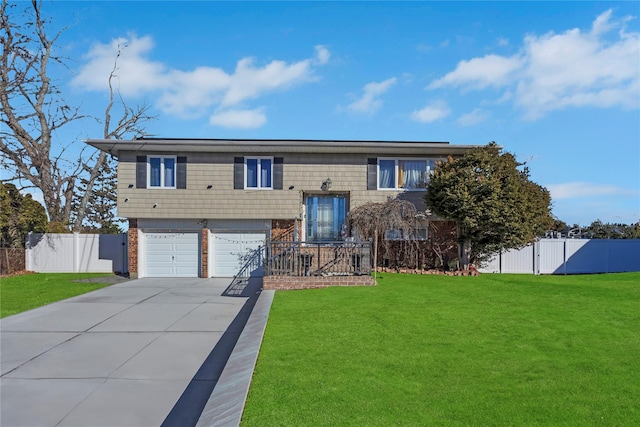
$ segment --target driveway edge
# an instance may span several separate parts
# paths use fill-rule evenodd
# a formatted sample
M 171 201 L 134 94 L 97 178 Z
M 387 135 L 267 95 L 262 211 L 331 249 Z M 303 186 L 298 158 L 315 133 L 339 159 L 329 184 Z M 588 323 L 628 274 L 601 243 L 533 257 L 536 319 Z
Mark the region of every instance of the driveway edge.
M 217 384 L 205 406 L 196 425 L 198 427 L 229 426 L 239 426 L 253 373 L 264 334 L 269 313 L 275 292 L 271 290 L 262 291 L 247 323 L 223 371 Z

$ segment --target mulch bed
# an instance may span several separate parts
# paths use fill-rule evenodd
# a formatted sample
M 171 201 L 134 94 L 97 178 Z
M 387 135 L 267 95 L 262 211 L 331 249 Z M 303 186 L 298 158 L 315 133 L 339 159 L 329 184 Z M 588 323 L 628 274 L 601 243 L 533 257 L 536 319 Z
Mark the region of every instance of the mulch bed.
M 4 274 L 0 275 L 0 277 L 9 277 L 25 275 L 30 274 L 34 274 L 36 273 L 32 271 L 20 270 L 22 271 L 18 271 L 12 272 L 8 274 Z
M 386 272 L 406 274 L 436 275 L 459 276 L 479 276 L 480 274 L 476 268 L 472 267 L 467 270 L 446 271 L 435 269 L 429 269 L 425 270 L 419 269 L 407 269 L 399 268 L 399 269 L 384 267 L 378 267 L 376 272 Z

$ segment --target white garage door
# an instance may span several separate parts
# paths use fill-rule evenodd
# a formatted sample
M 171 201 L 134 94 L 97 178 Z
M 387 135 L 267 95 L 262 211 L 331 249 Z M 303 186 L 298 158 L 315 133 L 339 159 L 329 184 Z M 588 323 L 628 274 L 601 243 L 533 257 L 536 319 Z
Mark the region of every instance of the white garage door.
M 265 244 L 265 233 L 215 233 L 212 235 L 213 249 L 213 276 L 220 277 L 234 277 L 247 262 L 250 268 L 248 272 L 251 276 L 262 276 L 262 260 L 256 250 Z
M 198 233 L 144 233 L 145 245 L 145 277 L 198 277 L 199 269 L 199 246 Z

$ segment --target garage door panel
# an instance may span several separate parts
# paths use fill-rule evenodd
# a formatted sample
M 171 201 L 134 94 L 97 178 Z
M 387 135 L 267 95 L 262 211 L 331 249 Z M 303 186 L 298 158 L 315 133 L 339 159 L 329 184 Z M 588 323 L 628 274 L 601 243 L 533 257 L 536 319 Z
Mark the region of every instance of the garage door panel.
M 159 241 L 154 239 L 153 243 L 149 244 L 148 247 L 148 251 L 146 252 L 155 253 L 161 253 L 171 251 L 173 245 L 165 240 Z
M 198 277 L 199 269 L 199 237 L 198 233 L 145 233 L 145 276 L 150 277 Z
M 217 252 L 218 258 L 217 256 L 217 261 L 221 262 L 232 263 L 237 263 L 238 261 L 238 253 L 234 252 L 231 251 L 234 249 L 228 249 L 220 248 Z
M 265 233 L 213 233 L 213 275 L 221 277 L 232 277 L 236 275 L 244 265 L 247 259 L 250 258 L 259 247 L 264 245 Z M 253 275 L 262 276 L 262 270 L 260 266 L 256 266 L 257 268 L 250 272 Z
M 178 253 L 182 252 L 185 253 L 192 253 L 193 249 L 193 245 L 192 242 L 186 243 L 177 242 L 175 245 L 175 251 Z
M 197 274 L 194 275 L 192 266 L 175 266 L 174 269 L 174 277 L 197 277 Z
M 163 263 L 165 264 L 153 266 L 152 270 L 145 275 L 148 277 L 172 277 L 174 274 L 173 267 L 167 264 L 167 263 Z
M 147 262 L 150 263 L 170 263 L 171 261 L 172 256 L 170 254 L 164 253 L 147 253 Z

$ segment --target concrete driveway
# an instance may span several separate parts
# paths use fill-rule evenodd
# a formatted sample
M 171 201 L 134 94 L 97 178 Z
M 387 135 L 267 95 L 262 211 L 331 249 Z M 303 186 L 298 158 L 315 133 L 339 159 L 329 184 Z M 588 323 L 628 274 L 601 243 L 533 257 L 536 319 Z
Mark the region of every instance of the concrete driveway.
M 253 281 L 243 287 L 229 288 L 231 279 L 153 279 L 128 281 L 0 320 L 1 342 L 0 423 L 3 427 L 16 426 L 132 426 L 195 425 L 253 308 L 261 284 Z

